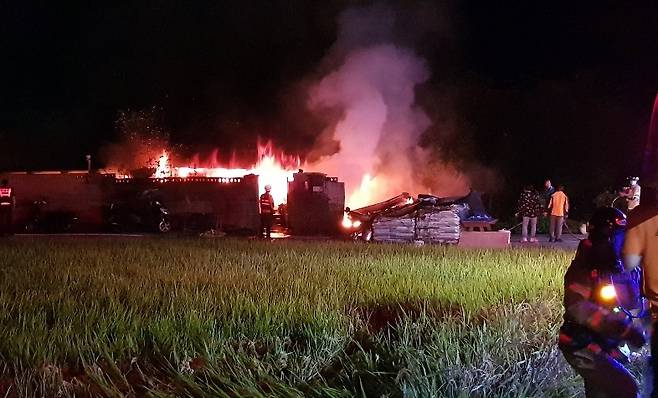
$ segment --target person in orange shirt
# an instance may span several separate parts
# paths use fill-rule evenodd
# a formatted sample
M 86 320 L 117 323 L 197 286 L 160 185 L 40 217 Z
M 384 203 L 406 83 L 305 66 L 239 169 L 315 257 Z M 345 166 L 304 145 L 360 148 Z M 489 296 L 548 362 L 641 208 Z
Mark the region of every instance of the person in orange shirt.
M 651 397 L 658 397 L 658 339 L 658 190 L 654 187 L 645 187 L 642 203 L 630 212 L 623 250 L 624 266 L 628 271 L 642 265 L 644 288 L 644 294 L 649 301 L 652 319 L 651 356 L 650 364 L 652 368 L 654 384 Z
M 550 212 L 549 242 L 561 242 L 562 230 L 565 217 L 568 215 L 569 207 L 569 203 L 567 195 L 564 192 L 564 185 L 558 185 L 557 190 L 551 197 L 548 207 Z

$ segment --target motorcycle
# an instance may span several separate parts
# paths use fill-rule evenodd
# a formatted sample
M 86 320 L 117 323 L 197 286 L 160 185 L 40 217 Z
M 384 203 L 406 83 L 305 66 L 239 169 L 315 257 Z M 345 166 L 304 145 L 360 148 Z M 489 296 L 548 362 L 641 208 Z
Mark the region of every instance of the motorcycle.
M 159 200 L 152 200 L 145 204 L 140 206 L 134 206 L 124 203 L 114 203 L 110 204 L 106 218 L 106 224 L 112 232 L 145 231 L 163 233 L 167 233 L 171 231 L 171 223 L 168 210 Z
M 46 211 L 45 208 L 48 203 L 44 200 L 38 200 L 33 202 L 32 207 L 32 214 L 29 221 L 25 224 L 24 229 L 28 233 L 48 233 L 69 232 L 78 221 L 78 217 L 71 211 Z

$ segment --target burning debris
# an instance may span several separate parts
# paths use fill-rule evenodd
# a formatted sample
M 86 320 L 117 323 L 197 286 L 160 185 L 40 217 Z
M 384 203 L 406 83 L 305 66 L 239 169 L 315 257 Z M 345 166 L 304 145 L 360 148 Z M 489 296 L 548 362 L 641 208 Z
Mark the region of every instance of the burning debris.
M 354 239 L 372 240 L 377 242 L 396 243 L 410 243 L 416 241 L 421 241 L 428 244 L 457 244 L 460 237 L 460 221 L 468 211 L 468 206 L 465 202 L 465 198 L 440 198 L 429 195 L 420 195 L 416 201 L 407 193 L 402 193 L 394 198 L 356 210 L 347 209 L 342 224 L 344 231 L 350 234 Z
M 372 226 L 377 217 L 392 213 L 397 210 L 401 210 L 404 213 L 407 207 L 413 204 L 413 199 L 408 193 L 404 192 L 399 195 L 379 203 L 374 204 L 354 210 L 351 210 L 349 207 L 345 209 L 345 213 L 341 224 L 345 232 L 351 235 L 354 239 L 370 240 L 372 236 Z

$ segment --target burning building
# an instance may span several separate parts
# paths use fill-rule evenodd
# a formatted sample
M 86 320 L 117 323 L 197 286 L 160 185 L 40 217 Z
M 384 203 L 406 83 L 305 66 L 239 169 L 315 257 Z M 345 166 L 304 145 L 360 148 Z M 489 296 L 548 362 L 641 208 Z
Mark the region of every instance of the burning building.
M 286 211 L 282 216 L 288 216 L 294 234 L 324 234 L 337 232 L 345 200 L 344 184 L 321 173 L 294 172 L 293 167 L 299 166 L 299 158 L 274 154 L 270 143 L 259 147 L 259 160 L 250 168 L 224 167 L 212 163 L 188 162 L 183 165 L 173 164 L 169 151 L 163 150 L 153 166 L 130 171 L 115 169 L 92 172 L 90 166 L 87 171 L 18 172 L 0 174 L 0 178 L 9 180 L 17 195 L 17 206 L 14 216 L 15 230 L 24 230 L 36 218 L 44 214 L 58 214 L 76 220 L 73 230 L 84 231 L 99 231 L 108 228 L 108 215 L 112 209 L 121 208 L 139 209 L 149 200 L 161 201 L 168 210 L 174 230 L 203 230 L 212 229 L 250 233 L 257 231 L 259 224 L 259 196 L 266 184 L 271 185 L 275 204 Z
M 0 178 L 9 180 L 16 193 L 17 201 L 13 219 L 14 228 L 18 233 L 32 222 L 39 212 L 45 215 L 69 215 L 77 220 L 71 230 L 80 232 L 101 231 L 107 228 L 107 214 L 111 205 L 128 203 L 135 208 L 147 194 L 162 201 L 171 213 L 174 228 L 183 230 L 192 219 L 197 228 L 219 228 L 231 231 L 255 231 L 258 226 L 258 177 L 254 175 L 228 178 L 212 177 L 168 178 L 134 178 L 118 177 L 111 173 L 88 173 L 84 171 L 50 171 L 46 172 L 13 172 L 0 174 Z

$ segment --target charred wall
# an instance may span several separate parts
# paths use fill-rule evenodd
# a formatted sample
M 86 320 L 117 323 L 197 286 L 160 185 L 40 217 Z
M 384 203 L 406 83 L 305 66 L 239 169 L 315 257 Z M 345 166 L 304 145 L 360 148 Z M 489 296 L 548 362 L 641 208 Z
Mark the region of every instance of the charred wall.
M 241 230 L 256 231 L 259 225 L 258 193 L 258 177 L 254 175 L 249 175 L 241 178 L 224 178 L 202 177 L 155 179 L 117 179 L 114 185 L 114 195 L 118 200 L 125 201 L 136 200 L 148 190 L 155 191 L 154 196 L 161 200 L 169 210 L 174 222 L 174 228 L 181 229 L 188 227 L 190 222 L 194 223 L 199 222 L 191 219 L 201 217 L 209 224 L 203 227 L 211 227 L 229 231 Z
M 323 234 L 332 235 L 339 233 L 339 223 L 342 218 L 345 204 L 345 190 L 344 183 L 339 181 L 334 177 L 328 177 L 322 173 L 299 172 L 294 174 L 293 181 L 288 182 L 288 217 L 290 226 L 294 234 L 322 235 Z
M 34 173 L 0 173 L 0 179 L 7 179 L 14 192 L 16 199 L 16 206 L 13 216 L 14 229 L 19 232 L 29 221 L 34 214 L 34 201 L 46 201 L 43 210 L 49 212 L 69 212 L 74 214 L 79 218 L 78 227 L 85 230 L 96 230 L 101 228 L 103 208 L 106 204 L 112 188 L 114 177 L 110 175 L 92 174 L 80 172 L 38 172 Z
M 190 216 L 202 217 L 211 225 L 227 230 L 246 230 L 255 231 L 259 226 L 258 205 L 258 176 L 251 175 L 240 178 L 136 179 L 116 179 L 112 174 L 89 174 L 85 172 L 47 172 L 25 173 L 0 173 L 0 179 L 7 179 L 16 193 L 16 208 L 14 212 L 14 227 L 18 232 L 33 216 L 35 201 L 46 201 L 44 212 L 71 212 L 79 219 L 75 231 L 98 231 L 103 229 L 104 216 L 110 203 L 120 201 L 136 201 L 146 191 L 153 191 L 169 210 L 175 227 L 182 228 Z

